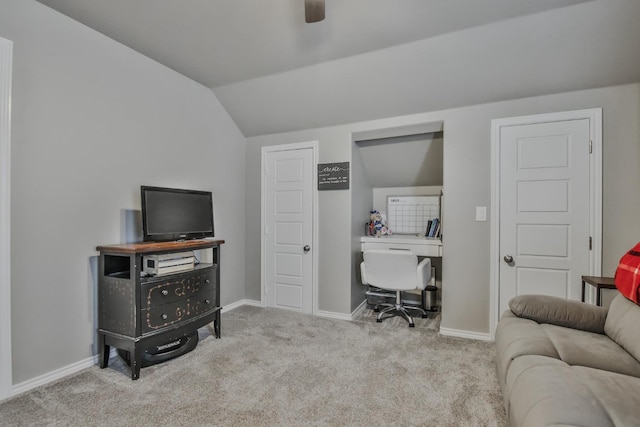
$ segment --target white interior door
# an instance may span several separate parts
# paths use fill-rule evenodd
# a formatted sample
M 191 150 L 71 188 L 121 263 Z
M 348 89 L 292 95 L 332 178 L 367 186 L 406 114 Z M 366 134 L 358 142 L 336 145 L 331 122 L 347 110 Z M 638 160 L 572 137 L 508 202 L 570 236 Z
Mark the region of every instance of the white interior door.
M 314 161 L 312 148 L 265 152 L 264 157 L 264 199 L 264 288 L 266 306 L 313 313 L 313 227 Z
M 500 174 L 499 185 L 499 313 L 506 311 L 509 299 L 522 294 L 542 294 L 580 300 L 581 290 L 581 276 L 590 273 L 590 119 L 581 119 L 501 127 L 499 137 Z

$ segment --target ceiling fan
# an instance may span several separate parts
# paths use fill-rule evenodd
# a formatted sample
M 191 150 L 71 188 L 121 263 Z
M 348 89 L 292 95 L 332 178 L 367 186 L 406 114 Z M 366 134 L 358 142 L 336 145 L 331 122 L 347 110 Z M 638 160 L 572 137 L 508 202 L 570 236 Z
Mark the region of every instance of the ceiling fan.
M 305 0 L 305 23 L 312 23 L 321 21 L 325 19 L 325 0 Z

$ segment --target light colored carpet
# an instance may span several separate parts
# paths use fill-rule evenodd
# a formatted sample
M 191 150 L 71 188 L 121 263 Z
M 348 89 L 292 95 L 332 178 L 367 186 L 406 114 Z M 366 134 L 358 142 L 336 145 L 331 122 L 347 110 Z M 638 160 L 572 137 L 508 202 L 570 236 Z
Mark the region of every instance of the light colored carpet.
M 19 426 L 23 425 L 210 426 L 351 426 L 379 425 L 393 426 L 506 426 L 506 420 L 495 372 L 493 343 L 438 336 L 434 329 L 440 319 L 416 319 L 416 328 L 408 328 L 405 323 L 390 319 L 377 324 L 367 311 L 361 319 L 352 322 L 321 318 L 280 310 L 244 306 L 222 315 L 222 339 L 214 339 L 208 327 L 200 330 L 200 342 L 194 351 L 174 360 L 142 369 L 139 381 L 130 380 L 128 368 L 119 358 L 112 359 L 108 368 L 102 370 L 95 366 L 70 377 L 19 396 L 0 405 L 0 425 Z
M 373 310 L 372 306 L 369 306 L 364 309 L 357 320 L 360 321 L 376 323 L 378 328 L 390 329 L 408 328 L 408 323 L 402 316 L 395 316 L 389 317 L 389 315 L 385 313 L 386 318 L 378 324 L 376 319 L 378 314 Z M 440 311 L 431 312 L 427 312 L 429 318 L 422 318 L 420 312 L 413 310 L 408 311 L 412 315 L 415 325 L 415 329 L 419 329 L 423 332 L 426 330 L 435 333 L 439 330 L 440 324 Z

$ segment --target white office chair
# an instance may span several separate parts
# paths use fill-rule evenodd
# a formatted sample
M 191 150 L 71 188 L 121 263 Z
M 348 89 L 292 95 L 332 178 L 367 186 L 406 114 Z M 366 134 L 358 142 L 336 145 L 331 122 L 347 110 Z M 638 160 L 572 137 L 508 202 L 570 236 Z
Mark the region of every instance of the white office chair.
M 377 249 L 375 250 L 368 250 L 363 253 L 364 260 L 361 264 L 361 275 L 363 284 L 368 284 L 381 289 L 396 291 L 396 299 L 394 304 L 386 303 L 377 304 L 374 310 L 378 312 L 377 322 L 382 322 L 384 314 L 401 315 L 408 321 L 410 328 L 415 326 L 413 319 L 406 310 L 415 310 L 420 312 L 423 318 L 427 318 L 427 314 L 421 307 L 405 305 L 402 303 L 401 292 L 415 289 L 424 290 L 431 278 L 431 260 L 427 257 L 418 264 L 418 257 L 409 250 L 397 250 Z

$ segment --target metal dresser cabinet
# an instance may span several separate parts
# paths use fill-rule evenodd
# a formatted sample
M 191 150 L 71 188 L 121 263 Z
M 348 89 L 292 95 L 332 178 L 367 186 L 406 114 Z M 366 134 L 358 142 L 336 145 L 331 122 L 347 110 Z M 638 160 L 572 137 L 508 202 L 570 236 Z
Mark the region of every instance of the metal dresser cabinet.
M 146 350 L 154 347 L 161 348 L 179 341 L 188 341 L 199 328 L 213 322 L 215 337 L 220 339 L 220 246 L 225 241 L 204 239 L 178 242 L 149 242 L 117 245 L 97 246 L 100 253 L 98 279 L 98 343 L 100 354 L 100 368 L 108 366 L 111 345 L 125 353 L 131 368 L 131 379 L 138 379 Z M 144 276 L 143 271 L 143 256 L 160 255 L 196 250 L 212 250 L 211 262 L 195 264 L 191 270 L 155 276 Z

